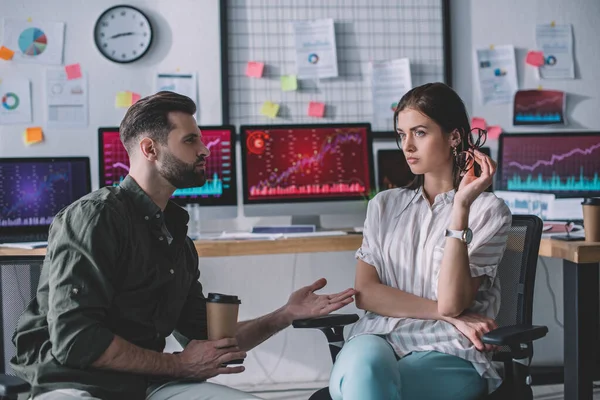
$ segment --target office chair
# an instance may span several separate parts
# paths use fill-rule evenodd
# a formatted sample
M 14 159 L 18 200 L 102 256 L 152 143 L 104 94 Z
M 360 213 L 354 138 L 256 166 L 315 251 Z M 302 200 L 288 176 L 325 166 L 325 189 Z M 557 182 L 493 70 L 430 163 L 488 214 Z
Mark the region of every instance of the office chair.
M 533 356 L 533 341 L 545 336 L 549 329 L 545 326 L 532 326 L 533 295 L 538 255 L 543 225 L 541 219 L 532 215 L 514 215 L 512 221 L 505 252 L 498 268 L 498 274 L 501 284 L 501 307 L 496 321 L 499 327 L 483 336 L 483 343 L 501 346 L 499 351 L 494 354 L 493 360 L 504 363 L 502 385 L 485 399 L 518 399 L 529 400 L 533 399 L 529 369 L 529 365 Z M 333 363 L 344 343 L 343 330 L 345 326 L 355 322 L 360 318 L 355 314 L 334 314 L 313 319 L 297 320 L 293 322 L 294 328 L 312 328 L 321 330 L 327 338 Z M 323 388 L 312 395 L 309 400 L 331 400 L 328 388 Z

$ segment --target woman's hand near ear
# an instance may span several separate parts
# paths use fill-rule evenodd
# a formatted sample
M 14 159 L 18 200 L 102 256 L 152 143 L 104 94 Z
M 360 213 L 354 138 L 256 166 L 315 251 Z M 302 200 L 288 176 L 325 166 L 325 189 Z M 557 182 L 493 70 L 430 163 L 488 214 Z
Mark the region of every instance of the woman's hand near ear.
M 481 168 L 481 174 L 478 178 L 475 174 L 474 166 L 472 167 L 466 172 L 461 181 L 457 192 L 454 199 L 454 203 L 459 204 L 466 207 L 470 207 L 474 200 L 492 184 L 494 175 L 497 167 L 496 163 L 489 157 L 477 150 L 474 150 L 475 161 Z

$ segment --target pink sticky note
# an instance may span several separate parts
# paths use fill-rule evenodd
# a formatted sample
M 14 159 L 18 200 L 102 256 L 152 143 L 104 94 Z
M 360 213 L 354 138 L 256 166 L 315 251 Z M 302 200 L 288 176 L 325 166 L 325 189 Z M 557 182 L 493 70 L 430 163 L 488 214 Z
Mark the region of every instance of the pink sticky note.
M 526 63 L 533 66 L 538 67 L 543 66 L 545 63 L 545 59 L 542 51 L 529 51 L 527 54 L 526 59 Z
M 137 93 L 133 92 L 132 93 L 132 99 L 131 103 L 132 105 L 136 103 L 141 97 L 141 95 Z
M 485 119 L 483 118 L 476 117 L 472 117 L 471 122 L 471 129 L 478 128 L 485 130 L 487 124 Z
M 308 115 L 314 117 L 323 118 L 325 113 L 325 105 L 324 103 L 316 102 L 309 102 Z
M 502 133 L 502 129 L 501 127 L 496 125 L 497 126 L 488 126 L 487 129 L 487 139 L 491 139 L 493 140 L 498 139 L 499 135 Z
M 249 77 L 261 78 L 263 74 L 264 67 L 264 63 L 251 61 L 247 63 L 246 74 Z
M 67 75 L 67 80 L 78 79 L 82 77 L 82 75 L 80 65 L 79 63 L 75 63 L 77 64 L 66 65 L 65 67 L 65 71 Z

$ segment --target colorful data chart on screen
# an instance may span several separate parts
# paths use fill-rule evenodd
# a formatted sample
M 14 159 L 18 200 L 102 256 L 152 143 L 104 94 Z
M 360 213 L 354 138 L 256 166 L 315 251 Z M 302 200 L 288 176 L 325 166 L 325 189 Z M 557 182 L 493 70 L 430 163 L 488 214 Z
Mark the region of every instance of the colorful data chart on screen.
M 206 183 L 201 187 L 177 189 L 172 196 L 179 198 L 191 198 L 220 197 L 231 188 L 233 171 L 232 162 L 232 145 L 229 130 L 202 130 L 202 140 L 210 151 L 210 155 L 206 160 Z M 103 148 L 103 157 L 104 179 L 103 186 L 117 186 L 129 172 L 129 157 L 119 137 L 119 132 L 103 132 L 102 144 Z
M 542 135 L 534 135 L 521 137 L 517 135 L 505 137 L 503 141 L 502 156 L 502 187 L 512 191 L 546 192 L 558 195 L 575 195 L 594 192 L 600 193 L 600 135 L 566 135 L 553 137 Z
M 247 132 L 245 145 L 246 169 L 248 180 L 246 187 L 249 200 L 272 199 L 322 199 L 340 197 L 361 198 L 371 191 L 369 176 L 369 164 L 367 139 L 367 131 L 363 128 L 296 128 L 292 129 L 252 130 Z
M 0 226 L 26 226 L 49 225 L 60 210 L 82 196 L 86 194 L 86 170 L 82 167 L 65 162 L 42 162 L 20 163 L 0 163 Z

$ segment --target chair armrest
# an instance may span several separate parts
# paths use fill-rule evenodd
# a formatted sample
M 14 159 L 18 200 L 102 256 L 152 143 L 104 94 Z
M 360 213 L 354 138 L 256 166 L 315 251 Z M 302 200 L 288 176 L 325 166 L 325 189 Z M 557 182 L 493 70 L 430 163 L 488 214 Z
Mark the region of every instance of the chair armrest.
M 521 325 L 515 325 L 511 326 L 506 326 L 495 329 L 485 334 L 482 339 L 483 343 L 502 346 L 508 346 L 528 343 L 546 336 L 548 332 L 548 328 L 545 326 Z
M 13 396 L 21 393 L 25 393 L 29 391 L 30 387 L 29 383 L 17 377 L 13 376 L 0 374 L 0 397 L 7 396 Z
M 330 314 L 328 315 L 314 318 L 306 319 L 302 319 L 293 321 L 292 326 L 295 328 L 314 328 L 319 329 L 336 327 L 349 325 L 355 323 L 360 317 L 356 314 Z

